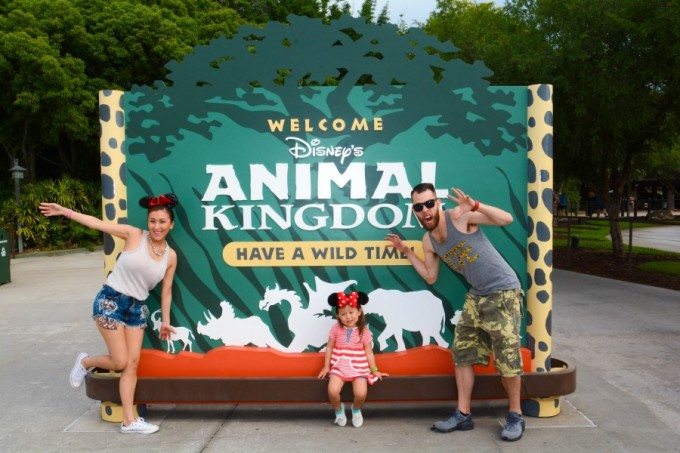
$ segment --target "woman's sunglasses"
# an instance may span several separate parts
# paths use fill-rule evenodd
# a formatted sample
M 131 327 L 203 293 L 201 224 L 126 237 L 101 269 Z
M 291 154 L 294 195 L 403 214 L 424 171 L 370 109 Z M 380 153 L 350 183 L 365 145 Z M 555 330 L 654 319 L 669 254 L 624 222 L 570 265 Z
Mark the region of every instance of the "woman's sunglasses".
M 434 207 L 436 203 L 436 199 L 431 199 L 421 203 L 416 203 L 412 206 L 414 211 L 416 212 L 420 212 L 425 208 L 430 209 Z

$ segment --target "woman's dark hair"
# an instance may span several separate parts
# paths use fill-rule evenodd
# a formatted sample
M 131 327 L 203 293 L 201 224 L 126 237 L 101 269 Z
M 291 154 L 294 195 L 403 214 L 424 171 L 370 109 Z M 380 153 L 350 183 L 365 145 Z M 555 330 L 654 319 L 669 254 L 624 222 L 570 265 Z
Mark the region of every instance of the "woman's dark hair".
M 340 325 L 343 324 L 338 316 L 340 298 L 342 294 L 346 298 L 352 297 L 352 293 L 356 294 L 357 307 L 360 311 L 359 318 L 357 321 L 357 326 L 359 334 L 359 342 L 367 323 L 366 322 L 364 312 L 361 306 L 369 302 L 369 297 L 365 292 L 355 291 L 348 294 L 342 292 L 334 293 L 328 296 L 328 304 L 336 308 L 335 309 L 336 316 Z
M 174 222 L 174 215 L 173 208 L 178 205 L 178 197 L 173 193 L 168 193 L 157 196 L 159 197 L 149 196 L 142 197 L 139 201 L 139 205 L 147 210 L 148 214 L 152 212 L 165 209 L 168 213 L 172 222 Z

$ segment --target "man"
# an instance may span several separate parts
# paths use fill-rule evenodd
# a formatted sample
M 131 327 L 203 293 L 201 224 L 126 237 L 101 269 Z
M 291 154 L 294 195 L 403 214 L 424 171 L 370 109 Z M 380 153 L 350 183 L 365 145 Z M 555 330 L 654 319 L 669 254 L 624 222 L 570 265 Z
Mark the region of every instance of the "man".
M 521 286 L 515 273 L 482 232 L 478 225 L 508 226 L 513 220 L 510 213 L 475 200 L 459 189 L 453 188 L 448 198 L 459 206 L 443 212 L 433 184 L 421 183 L 414 187 L 411 193 L 413 211 L 421 224 L 427 231 L 422 240 L 424 255 L 422 261 L 397 235 L 391 234 L 386 237 L 398 251 L 405 254 L 420 276 L 429 284 L 435 284 L 439 273 L 439 258 L 453 270 L 461 274 L 470 286 L 465 301 L 460 319 L 456 326 L 453 347 L 458 403 L 457 409 L 448 419 L 435 422 L 432 429 L 441 432 L 474 429 L 470 406 L 474 379 L 473 364 L 488 364 L 490 352 L 494 353 L 496 366 L 509 399 L 509 410 L 501 436 L 504 440 L 513 441 L 521 439 L 524 429 L 524 421 L 521 414 L 520 399 L 522 365 L 519 351 L 522 295 Z

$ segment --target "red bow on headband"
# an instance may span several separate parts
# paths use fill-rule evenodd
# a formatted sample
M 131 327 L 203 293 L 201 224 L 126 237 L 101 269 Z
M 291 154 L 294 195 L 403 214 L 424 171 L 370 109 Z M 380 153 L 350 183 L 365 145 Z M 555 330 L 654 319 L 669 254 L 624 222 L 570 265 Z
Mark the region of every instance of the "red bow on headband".
M 358 293 L 355 291 L 348 295 L 343 292 L 337 292 L 338 300 L 338 305 L 337 303 L 338 308 L 342 308 L 348 305 L 354 308 L 358 308 Z
M 172 200 L 168 197 L 164 195 L 160 195 L 159 197 L 151 197 L 148 202 L 148 207 L 151 208 L 159 206 L 166 206 L 172 203 Z

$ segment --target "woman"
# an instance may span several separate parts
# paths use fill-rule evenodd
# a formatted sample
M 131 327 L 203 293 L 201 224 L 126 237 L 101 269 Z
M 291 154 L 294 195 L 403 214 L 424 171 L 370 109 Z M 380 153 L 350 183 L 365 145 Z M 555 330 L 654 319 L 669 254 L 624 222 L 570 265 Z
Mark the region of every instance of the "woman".
M 97 218 L 65 208 L 55 203 L 40 203 L 40 210 L 46 216 L 62 215 L 83 225 L 123 239 L 126 244 L 106 282 L 95 298 L 93 308 L 93 318 L 110 354 L 101 356 L 89 356 L 85 353 L 79 353 L 70 375 L 70 383 L 75 388 L 80 387 L 90 367 L 111 370 L 122 370 L 119 387 L 124 419 L 121 428 L 121 433 L 138 433 L 149 434 L 158 431 L 158 426 L 148 423 L 142 417 L 135 418 L 133 408 L 139 358 L 149 310 L 144 303 L 150 291 L 162 280 L 161 302 L 162 324 L 159 334 L 161 339 L 168 340 L 174 330 L 170 325 L 171 289 L 177 263 L 177 255 L 168 245 L 167 236 L 174 224 L 174 214 L 172 209 L 178 202 L 175 194 L 165 194 L 158 197 L 144 197 L 138 203 L 148 211 L 147 220 L 148 231 L 124 224 L 107 223 Z

